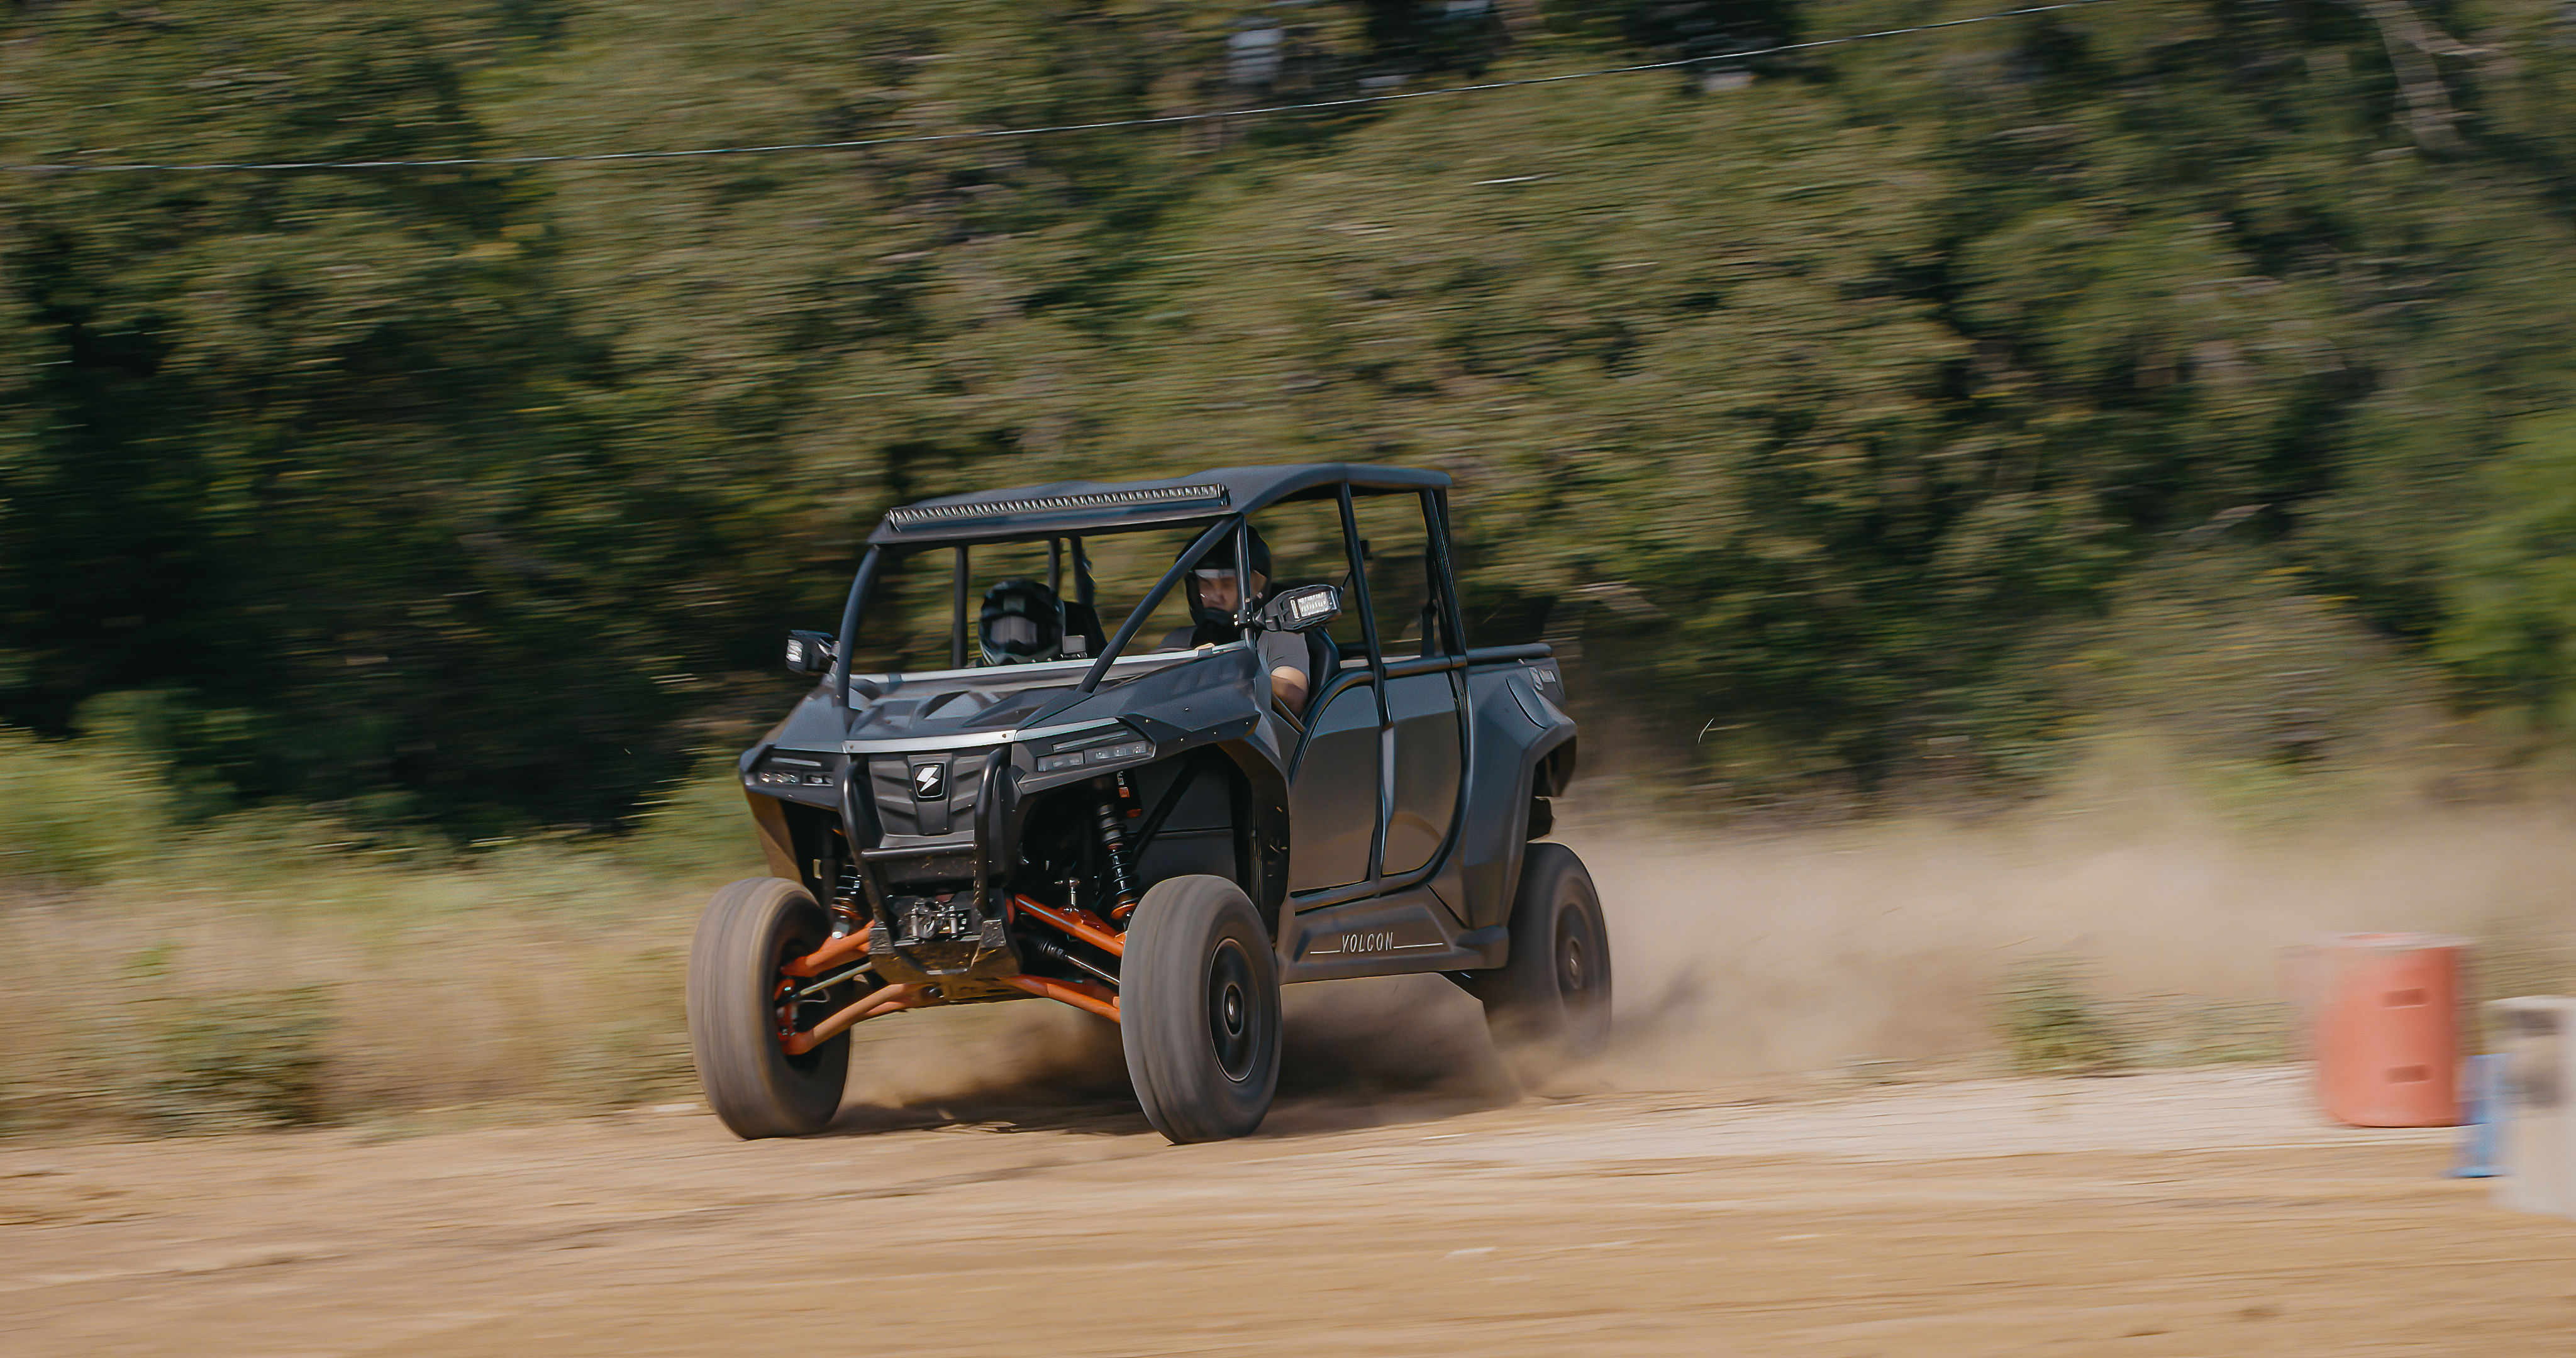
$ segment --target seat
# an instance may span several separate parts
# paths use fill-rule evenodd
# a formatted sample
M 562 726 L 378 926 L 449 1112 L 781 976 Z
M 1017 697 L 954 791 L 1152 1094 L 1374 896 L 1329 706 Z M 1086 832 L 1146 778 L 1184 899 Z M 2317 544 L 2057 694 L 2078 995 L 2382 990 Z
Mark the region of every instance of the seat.
M 1301 722 L 1307 719 L 1327 681 L 1339 670 L 1341 662 L 1340 648 L 1329 636 L 1325 628 L 1320 626 L 1300 634 L 1306 646 L 1307 693 L 1303 706 L 1294 714 Z M 1302 587 L 1308 583 L 1330 583 L 1287 581 L 1274 585 L 1272 594 Z
M 1304 633 L 1309 658 L 1307 691 L 1303 707 L 1297 714 L 1301 721 L 1308 720 L 1327 682 L 1337 671 L 1339 664 L 1339 648 L 1329 637 L 1323 627 L 1319 626 Z
M 1106 639 L 1096 610 L 1092 605 L 1071 599 L 1062 600 L 1066 638 L 1080 637 L 1086 642 L 1085 657 L 1097 657 L 1105 647 Z

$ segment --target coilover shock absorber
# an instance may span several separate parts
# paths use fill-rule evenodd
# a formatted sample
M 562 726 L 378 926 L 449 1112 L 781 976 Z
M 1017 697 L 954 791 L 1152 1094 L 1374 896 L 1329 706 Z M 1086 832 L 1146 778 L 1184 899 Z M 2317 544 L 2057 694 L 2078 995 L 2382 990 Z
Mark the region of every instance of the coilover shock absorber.
M 815 880 L 831 921 L 830 936 L 836 939 L 865 928 L 868 923 L 864 906 L 860 903 L 861 889 L 856 855 L 847 853 L 846 835 L 834 828 L 827 847 L 835 852 L 814 861 Z
M 1114 797 L 1105 789 L 1097 805 L 1096 822 L 1100 843 L 1107 861 L 1110 892 L 1114 905 L 1109 914 L 1112 919 L 1122 920 L 1137 907 L 1139 897 L 1125 839 L 1125 803 L 1134 799 L 1124 774 L 1114 775 Z

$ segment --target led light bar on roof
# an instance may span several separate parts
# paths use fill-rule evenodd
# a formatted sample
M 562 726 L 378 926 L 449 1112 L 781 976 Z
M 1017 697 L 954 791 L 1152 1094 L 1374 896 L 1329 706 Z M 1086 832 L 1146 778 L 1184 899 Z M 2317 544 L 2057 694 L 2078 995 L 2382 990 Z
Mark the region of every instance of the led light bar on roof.
M 908 526 L 1022 514 L 1041 514 L 1082 509 L 1204 504 L 1212 508 L 1224 507 L 1230 498 L 1226 487 L 1214 484 L 1193 484 L 1170 487 L 1129 489 L 1042 497 L 968 502 L 900 508 L 889 512 L 885 521 L 898 530 Z

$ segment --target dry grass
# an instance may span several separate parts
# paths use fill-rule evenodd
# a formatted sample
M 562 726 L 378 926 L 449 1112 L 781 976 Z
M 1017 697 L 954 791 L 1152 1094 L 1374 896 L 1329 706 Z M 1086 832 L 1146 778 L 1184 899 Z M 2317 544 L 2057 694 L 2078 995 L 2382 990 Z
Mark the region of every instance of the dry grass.
M 24 879 L 0 898 L 0 954 L 12 962 L 0 1002 L 0 1130 L 18 1134 L 188 1131 L 357 1118 L 496 1100 L 580 1107 L 678 1094 L 691 1088 L 679 981 L 690 927 L 709 887 L 758 869 L 738 793 L 727 778 L 691 784 L 636 838 L 615 844 L 566 841 L 503 846 L 467 855 L 355 839 L 308 818 L 245 817 L 177 834 L 165 856 L 113 861 L 91 851 L 71 871 Z
M 1611 915 L 1621 994 L 1620 1040 L 1601 1076 L 1627 1088 L 1704 1088 L 1773 1072 L 1869 1069 L 2018 1051 L 2050 1068 L 2278 1058 L 2287 1046 L 2282 950 L 2330 931 L 2416 929 L 2478 936 L 2476 987 L 2486 995 L 2564 990 L 2576 979 L 2576 811 L 2540 804 L 2443 810 L 2380 799 L 2343 815 L 2225 818 L 2205 798 L 2117 791 L 2118 780 L 2076 779 L 2065 797 L 1974 825 L 1925 816 L 1778 834 L 1684 835 L 1574 810 L 1566 837 L 1591 863 Z M 693 782 L 626 841 L 539 841 L 458 853 L 363 840 L 306 818 L 252 816 L 159 835 L 167 851 L 141 859 L 76 815 L 79 763 L 0 744 L 0 819 L 21 798 L 51 799 L 53 818 L 5 842 L 22 873 L 0 896 L 0 1134 L 151 1134 L 510 1106 L 576 1109 L 692 1095 L 679 977 L 695 912 L 712 886 L 757 870 L 748 822 L 728 775 Z M 862 1030 L 854 1099 L 916 1106 L 967 1093 L 1115 1092 L 1124 1075 L 1105 1027 L 1049 1005 L 917 1014 Z M 1303 987 L 1292 995 L 1291 1089 L 1307 1096 L 1501 1088 L 1473 1002 L 1435 977 Z M 151 817 L 127 804 L 120 835 Z

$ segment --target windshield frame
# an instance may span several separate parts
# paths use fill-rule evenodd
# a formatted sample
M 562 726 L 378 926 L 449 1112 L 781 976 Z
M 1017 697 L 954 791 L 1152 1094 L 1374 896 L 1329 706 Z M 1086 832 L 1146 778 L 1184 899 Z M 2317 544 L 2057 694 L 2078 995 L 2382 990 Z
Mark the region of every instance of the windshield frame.
M 887 693 L 936 680 L 991 680 L 999 676 L 1060 676 L 1084 671 L 1096 661 L 1091 657 L 1076 657 L 1059 660 L 997 666 L 976 666 L 927 670 L 893 670 L 851 674 L 848 683 L 865 682 L 884 685 Z M 1191 651 L 1143 651 L 1114 658 L 1112 668 L 1147 668 L 1165 666 L 1202 656 L 1241 649 L 1245 643 L 1238 641 Z
M 1143 523 L 1106 532 L 999 531 L 966 539 L 953 538 L 911 546 L 870 545 L 854 576 L 845 601 L 828 682 L 834 706 L 849 707 L 852 641 L 865 619 L 865 613 L 888 564 L 898 559 L 953 551 L 957 568 L 952 588 L 951 668 L 932 671 L 889 671 L 882 677 L 908 683 L 935 675 L 989 675 L 1002 668 L 1041 674 L 1087 665 L 1076 691 L 1089 696 L 1122 658 L 1137 632 L 1209 551 L 1228 539 L 1234 540 L 1239 602 L 1235 617 L 1239 641 L 1251 606 L 1243 546 L 1247 516 L 1239 511 L 1194 521 Z M 1106 640 L 1099 655 L 1008 667 L 963 664 L 969 550 L 978 545 L 1071 540 L 1077 585 L 1085 603 L 1092 603 L 1088 555 L 1082 539 L 1206 525 Z

